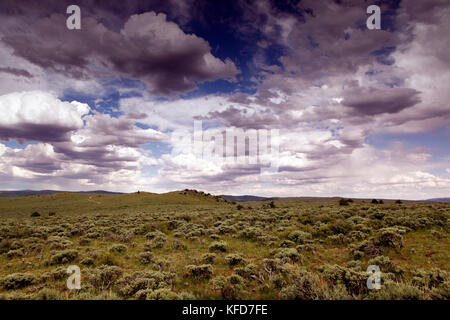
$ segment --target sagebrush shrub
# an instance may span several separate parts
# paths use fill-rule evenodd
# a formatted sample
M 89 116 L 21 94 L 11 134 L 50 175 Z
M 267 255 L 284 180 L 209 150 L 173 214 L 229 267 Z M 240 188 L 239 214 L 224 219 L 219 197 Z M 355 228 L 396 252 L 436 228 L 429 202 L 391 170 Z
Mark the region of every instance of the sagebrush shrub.
M 65 264 L 74 261 L 78 256 L 78 251 L 74 250 L 64 250 L 66 251 L 61 251 L 56 253 L 52 255 L 47 263 L 50 265 Z
M 365 272 L 356 271 L 352 269 L 343 267 L 338 265 L 332 265 L 326 264 L 317 268 L 328 283 L 330 287 L 337 284 L 341 284 L 345 286 L 349 294 L 356 295 L 361 295 L 366 293 L 368 291 L 366 282 L 369 275 Z
M 162 232 L 158 230 L 150 232 L 145 235 L 145 238 L 149 240 L 159 237 L 166 237 L 166 235 Z
M 432 288 L 430 293 L 430 297 L 431 299 L 440 300 L 449 300 L 450 298 L 450 281 L 445 281 L 443 284 L 437 287 Z
M 7 276 L 1 279 L 0 280 L 0 286 L 8 290 L 20 289 L 30 285 L 34 283 L 36 281 L 36 277 L 32 274 L 22 273 L 16 273 L 8 275 Z
M 162 233 L 158 233 L 156 236 L 152 237 L 150 242 L 149 244 L 151 248 L 162 248 L 166 242 L 167 241 L 167 237 L 166 235 Z
M 402 282 L 385 281 L 382 286 L 380 290 L 371 290 L 367 298 L 374 300 L 423 300 L 424 296 L 423 292 L 418 288 L 409 284 L 401 283 Z
M 413 277 L 413 283 L 420 287 L 425 287 L 430 289 L 436 287 L 437 287 L 450 280 L 449 277 L 450 277 L 448 272 L 436 268 L 432 268 L 434 269 L 427 270 L 420 269 L 414 272 Z
M 382 252 L 381 248 L 374 243 L 373 239 L 369 240 L 365 240 L 357 244 L 351 246 L 351 252 L 354 259 L 359 259 L 363 257 L 365 255 L 372 256 L 376 256 L 381 254 Z
M 298 230 L 295 230 L 288 235 L 288 239 L 299 244 L 304 244 L 308 242 L 312 239 L 312 237 L 311 233 L 306 232 Z
M 25 253 L 23 248 L 18 249 L 12 250 L 11 250 L 7 252 L 6 256 L 11 259 L 11 258 L 20 257 L 24 256 Z
M 236 273 L 245 279 L 249 279 L 249 280 L 257 276 L 257 266 L 254 264 L 250 263 L 242 267 L 238 267 L 234 269 Z
M 257 240 L 262 234 L 262 230 L 258 228 L 254 227 L 246 227 L 238 233 L 239 237 L 243 239 L 253 240 Z
M 268 273 L 271 274 L 275 272 L 278 272 L 283 270 L 283 261 L 280 260 L 282 259 L 263 259 L 262 262 L 263 269 Z
M 277 250 L 276 249 L 274 256 L 276 258 L 286 261 L 290 261 L 294 262 L 301 261 L 303 260 L 303 256 L 297 252 L 297 250 L 293 248 L 281 248 Z
M 297 300 L 311 300 L 322 299 L 326 298 L 324 291 L 320 284 L 320 280 L 318 275 L 312 273 L 305 270 L 302 270 L 293 275 L 292 284 L 286 286 L 280 291 L 280 295 L 282 299 Z
M 240 275 L 234 274 L 228 277 L 223 276 L 219 276 L 211 280 L 212 287 L 216 290 L 219 290 L 223 299 L 230 300 L 234 300 L 239 299 L 244 292 L 244 287 L 245 281 Z
M 104 290 L 109 288 L 121 277 L 123 273 L 122 269 L 116 266 L 109 266 L 105 265 L 94 269 L 88 269 L 83 272 L 84 276 L 88 283 L 89 283 L 94 287 L 100 290 Z
M 190 277 L 196 280 L 202 280 L 209 279 L 212 277 L 213 273 L 213 269 L 212 265 L 208 264 L 203 264 L 205 265 L 198 265 L 200 266 L 194 265 L 190 265 L 186 266 L 186 271 L 185 275 L 186 277 Z
M 186 250 L 187 248 L 187 246 L 185 244 L 178 240 L 176 240 L 172 242 L 171 247 L 175 250 Z
M 339 234 L 343 234 L 345 235 L 350 232 L 353 228 L 353 227 L 352 223 L 346 220 L 342 219 L 335 219 L 327 225 L 331 233 L 335 235 Z
M 378 245 L 383 247 L 394 248 L 398 249 L 403 247 L 403 239 L 398 229 L 394 228 L 384 228 L 379 231 L 377 235 L 375 240 L 376 245 Z
M 242 262 L 245 259 L 239 254 L 230 254 L 225 257 L 225 261 L 231 266 L 234 266 Z
M 332 244 L 344 244 L 348 242 L 348 239 L 344 234 L 340 233 L 340 234 L 331 235 L 327 237 L 326 241 Z
M 53 281 L 51 280 L 56 281 L 61 280 L 67 278 L 67 269 L 63 267 L 57 267 L 57 268 L 50 272 L 46 272 L 41 275 L 40 280 L 42 282 Z
M 33 299 L 38 300 L 58 300 L 62 299 L 61 293 L 59 291 L 52 289 L 48 288 L 44 288 L 37 293 L 33 295 Z
M 140 263 L 145 265 L 154 262 L 154 254 L 152 252 L 146 251 L 139 254 L 139 259 Z
M 208 264 L 213 264 L 216 257 L 217 256 L 213 253 L 206 253 L 202 255 L 201 260 L 203 263 Z
M 156 289 L 158 290 L 144 289 L 146 290 L 141 290 L 136 293 L 135 296 L 138 300 L 181 300 L 184 298 L 183 297 L 169 289 Z
M 126 246 L 122 244 L 115 244 L 110 247 L 109 251 L 113 253 L 123 253 L 127 251 L 127 246 Z
M 0 280 L 0 299 L 213 299 L 217 298 L 246 299 L 430 299 L 450 300 L 450 283 L 446 262 L 445 242 L 448 232 L 449 205 L 443 204 L 425 204 L 408 202 L 403 204 L 372 205 L 358 201 L 350 206 L 340 206 L 335 203 L 280 203 L 277 209 L 270 209 L 262 203 L 238 211 L 230 203 L 218 208 L 178 205 L 172 207 L 152 206 L 148 202 L 143 192 L 135 208 L 125 203 L 119 213 L 102 211 L 70 214 L 61 207 L 55 217 L 47 216 L 52 207 L 29 209 L 12 218 L 7 210 L 0 222 L 0 258 L 4 263 Z M 66 290 L 67 264 L 76 264 L 82 267 L 81 290 Z M 369 290 L 366 283 L 368 276 L 366 269 L 369 264 L 379 265 L 381 273 L 381 290 Z M 20 277 L 6 282 L 7 274 L 17 272 L 29 275 L 31 269 L 36 278 L 28 284 L 21 284 Z M 109 251 L 117 244 L 127 247 L 126 253 L 120 254 L 121 249 Z M 32 218 L 28 215 L 36 209 L 41 213 L 41 217 Z M 205 265 L 214 266 L 213 274 L 201 268 Z M 67 253 L 72 250 L 80 252 L 74 260 Z M 3 283 L 10 283 L 9 287 L 18 289 L 6 289 Z M 405 232 L 411 232 L 404 244 Z M 405 250 L 396 250 L 403 246 L 409 245 Z M 179 290 L 193 291 L 194 295 Z M 163 246 L 166 250 L 154 249 Z M 398 266 L 393 261 L 401 261 Z
M 174 283 L 175 274 L 167 272 L 151 271 L 138 271 L 123 277 L 116 283 L 118 293 L 120 296 L 128 298 L 133 297 L 138 291 L 143 290 L 149 289 L 153 290 L 162 289 L 171 289 Z
M 7 252 L 11 249 L 12 241 L 11 239 L 4 239 L 0 241 L 0 254 L 2 254 Z
M 209 251 L 213 252 L 215 251 L 222 252 L 226 252 L 227 250 L 227 243 L 224 241 L 216 241 L 212 243 L 211 244 L 209 247 Z
M 89 257 L 87 257 L 83 258 L 80 262 L 80 264 L 87 266 L 91 266 L 95 264 L 94 259 L 93 259 Z
M 389 257 L 385 256 L 378 256 L 368 261 L 368 265 L 376 265 L 380 267 L 382 273 L 383 272 L 388 272 L 396 274 L 400 274 L 404 271 L 392 261 Z
M 86 237 L 80 237 L 78 241 L 79 245 L 82 246 L 86 246 L 90 244 L 91 241 L 92 240 Z

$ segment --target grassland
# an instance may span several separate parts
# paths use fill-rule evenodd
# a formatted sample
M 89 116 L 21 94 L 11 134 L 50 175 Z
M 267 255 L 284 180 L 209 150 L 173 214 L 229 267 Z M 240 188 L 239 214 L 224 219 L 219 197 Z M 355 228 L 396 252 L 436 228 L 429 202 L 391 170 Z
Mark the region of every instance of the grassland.
M 234 203 L 192 189 L 164 194 L 139 193 L 110 195 L 65 193 L 41 196 L 0 198 L 0 298 L 5 299 L 448 299 L 450 295 L 449 263 L 450 243 L 448 239 L 450 204 L 438 203 L 396 203 L 376 204 L 360 201 L 340 204 L 336 201 L 298 201 Z M 366 285 L 368 265 L 378 265 L 382 272 L 381 290 L 369 290 Z M 66 285 L 68 265 L 79 265 L 82 276 L 80 290 L 69 290 Z

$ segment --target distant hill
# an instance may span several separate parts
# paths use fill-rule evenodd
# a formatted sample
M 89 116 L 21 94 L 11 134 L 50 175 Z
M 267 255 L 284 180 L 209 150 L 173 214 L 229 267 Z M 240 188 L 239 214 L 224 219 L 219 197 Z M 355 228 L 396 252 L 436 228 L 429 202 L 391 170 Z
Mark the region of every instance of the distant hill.
M 246 201 L 263 201 L 271 199 L 272 198 L 263 197 L 248 195 L 237 196 L 227 195 L 221 195 L 222 198 L 226 200 L 233 201 L 245 202 Z
M 89 212 L 95 214 L 106 214 L 118 212 L 130 212 L 145 213 L 147 207 L 157 208 L 161 208 L 161 212 L 175 212 L 187 206 L 200 208 L 205 206 L 212 208 L 228 205 L 225 201 L 219 197 L 199 191 L 191 190 L 184 190 L 160 194 L 144 192 L 139 192 L 124 194 L 104 193 L 88 193 L 62 192 L 24 196 L 18 196 L 0 197 L 0 216 L 27 216 L 36 211 L 41 214 L 47 215 L 49 213 L 53 212 L 57 214 L 77 214 Z
M 248 195 L 237 196 L 227 195 L 221 195 L 222 198 L 231 201 L 243 202 L 260 201 L 268 201 L 291 202 L 322 202 L 335 201 L 339 201 L 340 197 L 263 197 Z
M 71 192 L 69 191 L 47 190 L 20 190 L 16 191 L 0 191 L 0 197 L 21 197 L 26 196 L 47 195 L 51 194 L 68 193 L 80 193 L 101 194 L 121 194 L 123 193 L 104 191 L 104 190 L 82 191 Z
M 431 199 L 426 200 L 424 201 L 431 202 L 441 202 L 450 203 L 450 198 L 433 198 Z
M 343 197 L 265 197 L 250 195 L 221 195 L 217 197 L 230 201 L 242 202 L 265 201 L 294 202 L 300 201 L 303 202 L 319 202 L 338 201 Z M 0 197 L 16 197 L 39 196 L 58 194 L 86 194 L 109 195 L 126 195 L 125 193 L 117 192 L 112 192 L 103 190 L 81 191 L 42 190 L 18 190 L 16 191 L 0 191 Z M 212 196 L 200 191 L 191 190 L 185 189 L 186 190 L 170 192 L 162 195 L 172 195 L 184 193 L 186 192 L 191 195 L 205 195 Z M 419 202 L 437 202 L 450 203 L 450 198 L 433 198 L 425 200 L 416 200 Z M 353 198 L 354 201 L 360 202 L 371 201 L 371 198 Z M 382 199 L 387 203 L 393 202 L 396 200 L 390 199 Z M 405 200 L 408 202 L 417 202 L 410 200 Z M 142 192 L 148 195 L 153 193 Z M 158 195 L 157 193 L 152 195 Z
M 237 196 L 227 195 L 221 195 L 222 198 L 231 201 L 241 202 L 264 201 L 290 202 L 335 202 L 347 197 L 309 197 L 305 196 L 295 197 L 263 197 L 248 195 Z M 449 202 L 450 198 L 437 198 L 439 199 L 421 200 L 400 200 L 406 202 Z M 350 198 L 356 202 L 371 202 L 373 198 Z M 376 198 L 379 200 L 383 200 L 385 204 L 393 203 L 399 199 L 386 199 Z

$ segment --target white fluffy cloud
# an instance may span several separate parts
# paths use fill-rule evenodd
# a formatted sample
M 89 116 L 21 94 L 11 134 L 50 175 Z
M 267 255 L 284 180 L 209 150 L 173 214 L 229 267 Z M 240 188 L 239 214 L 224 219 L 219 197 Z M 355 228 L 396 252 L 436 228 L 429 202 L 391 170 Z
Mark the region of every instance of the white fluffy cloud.
M 38 91 L 33 91 L 29 92 L 16 92 L 0 96 L 0 126 L 20 126 L 28 124 L 39 125 L 47 125 L 52 124 L 56 126 L 62 126 L 75 129 L 82 127 L 82 122 L 81 117 L 89 113 L 90 110 L 89 105 L 74 101 L 70 103 L 61 101 L 49 93 Z
M 90 112 L 89 106 L 85 104 L 77 102 L 64 102 L 58 99 L 50 93 L 39 91 L 30 91 L 28 92 L 15 92 L 0 96 L 0 139 L 6 140 L 10 139 L 44 141 L 63 141 L 67 139 L 69 133 L 83 126 L 83 122 L 82 117 Z
M 376 148 L 367 141 L 374 135 L 418 132 L 425 133 L 431 129 L 447 127 L 450 119 L 448 84 L 450 80 L 449 42 L 441 34 L 449 28 L 449 7 L 439 0 L 431 0 L 424 5 L 414 1 L 402 1 L 395 13 L 386 14 L 397 31 L 381 30 L 369 31 L 359 25 L 365 18 L 366 1 L 343 0 L 339 2 L 301 1 L 296 8 L 303 18 L 271 6 L 269 1 L 260 1 L 252 8 L 243 3 L 245 24 L 235 30 L 242 34 L 252 29 L 262 34 L 259 50 L 275 45 L 284 47 L 278 65 L 273 65 L 259 53 L 254 55 L 253 67 L 263 69 L 253 80 L 259 85 L 255 94 L 234 93 L 190 98 L 157 99 L 153 94 L 170 94 L 195 88 L 195 82 L 235 76 L 238 71 L 232 61 L 215 58 L 207 41 L 183 30 L 163 14 L 149 12 L 127 17 L 117 30 L 93 16 L 84 21 L 89 31 L 82 36 L 62 30 L 53 30 L 47 45 L 28 41 L 30 35 L 41 36 L 52 23 L 63 21 L 60 15 L 34 21 L 34 31 L 16 38 L 7 30 L 4 43 L 0 43 L 0 57 L 5 57 L 13 67 L 0 66 L 1 93 L 10 92 L 15 85 L 22 90 L 35 86 L 42 91 L 10 93 L 0 97 L 0 138 L 39 142 L 19 149 L 0 144 L 0 175 L 4 184 L 19 188 L 31 185 L 69 189 L 103 188 L 124 191 L 140 189 L 164 191 L 182 188 L 197 188 L 216 193 L 251 193 L 270 196 L 298 195 L 406 198 L 428 198 L 448 195 L 450 191 L 448 160 L 436 159 L 434 151 L 422 146 L 410 146 L 392 141 Z M 204 130 L 210 133 L 233 128 L 246 130 L 280 129 L 280 153 L 265 156 L 265 160 L 278 166 L 278 171 L 261 173 L 261 165 L 253 163 L 224 163 L 208 158 L 200 158 L 191 152 L 190 139 L 195 120 L 203 120 Z M 133 95 L 120 99 L 120 116 L 116 117 L 92 111 L 84 103 L 60 101 L 57 97 L 70 84 L 85 92 L 98 90 L 97 81 L 112 74 L 143 81 L 148 89 L 139 97 Z M 160 156 L 141 146 L 149 142 L 159 142 L 163 147 Z M 188 139 L 178 143 L 169 139 L 173 130 L 183 130 Z M 67 36 L 68 42 L 63 55 L 55 50 Z M 141 129 L 136 123 L 147 125 L 150 129 Z M 46 93 L 49 87 L 55 94 Z M 85 38 L 93 40 L 86 45 Z
M 146 166 L 152 166 L 157 164 L 149 151 L 144 150 L 140 147 L 150 141 L 159 141 L 167 138 L 164 134 L 152 129 L 142 129 L 136 126 L 134 120 L 124 116 L 115 118 L 92 111 L 88 105 L 75 101 L 69 102 L 61 101 L 50 93 L 39 91 L 29 91 L 25 92 L 16 92 L 0 96 L 0 140 L 15 140 L 20 142 L 35 141 L 36 143 L 26 145 L 22 148 L 12 147 L 0 144 L 0 174 L 7 186 L 20 181 L 25 185 L 48 184 L 51 178 L 51 184 L 58 182 L 61 189 L 65 186 L 77 186 L 82 189 L 82 185 L 101 185 L 117 183 L 116 188 L 122 183 L 128 184 L 130 180 L 138 181 L 139 171 Z

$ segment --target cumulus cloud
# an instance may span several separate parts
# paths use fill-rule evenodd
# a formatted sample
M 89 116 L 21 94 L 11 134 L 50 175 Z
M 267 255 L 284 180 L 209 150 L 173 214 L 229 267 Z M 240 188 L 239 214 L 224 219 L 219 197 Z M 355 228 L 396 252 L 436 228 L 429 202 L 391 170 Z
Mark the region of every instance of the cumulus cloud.
M 213 56 L 208 42 L 196 35 L 184 33 L 176 23 L 168 21 L 164 13 L 147 12 L 146 13 L 133 15 L 126 21 L 122 29 L 118 32 L 109 29 L 92 17 L 83 17 L 83 28 L 80 32 L 69 30 L 65 27 L 66 16 L 56 13 L 29 23 L 31 27 L 24 32 L 23 27 L 17 33 L 13 27 L 15 20 L 8 19 L 0 30 L 3 34 L 2 41 L 14 50 L 14 54 L 46 70 L 77 79 L 103 79 L 113 71 L 116 75 L 144 81 L 150 92 L 159 95 L 170 95 L 174 93 L 187 91 L 196 88 L 195 81 L 201 82 L 221 78 L 233 78 L 239 71 L 230 59 L 223 61 Z M 47 39 L 44 43 L 33 39 Z M 58 24 L 62 27 L 55 28 Z
M 88 114 L 90 110 L 88 105 L 77 102 L 64 102 L 49 93 L 38 91 L 33 91 L 29 92 L 16 92 L 0 96 L 0 139 L 5 140 L 13 139 L 22 140 L 42 141 L 46 142 L 53 141 L 64 141 L 69 139 L 69 133 L 83 126 L 82 116 Z
M 419 93 L 417 90 L 406 88 L 387 88 L 383 90 L 369 87 L 370 88 L 363 88 L 356 90 L 351 90 L 344 93 L 343 104 L 351 108 L 353 112 L 363 115 L 374 115 L 382 113 L 396 113 L 405 109 L 413 106 L 420 102 Z
M 110 115 L 97 113 L 85 117 L 85 126 L 72 135 L 72 141 L 76 143 L 79 146 L 89 147 L 94 146 L 110 145 L 132 147 L 137 147 L 150 140 L 157 141 L 167 139 L 163 133 L 152 129 L 144 129 L 138 128 L 133 120 L 125 117 L 113 118 Z
M 152 166 L 157 164 L 149 151 L 144 150 L 140 147 L 150 141 L 160 141 L 168 138 L 164 134 L 152 129 L 142 129 L 136 126 L 134 120 L 124 116 L 114 118 L 109 115 L 93 112 L 88 105 L 76 101 L 66 102 L 60 100 L 50 93 L 38 91 L 16 92 L 0 96 L 0 140 L 6 140 L 13 139 L 20 142 L 33 141 L 38 143 L 28 144 L 21 148 L 8 147 L 1 143 L 0 152 L 1 156 L 0 167 L 0 174 L 10 179 L 17 178 L 36 183 L 51 179 L 58 181 L 74 180 L 80 183 L 96 184 L 109 183 L 114 177 L 114 173 L 136 179 L 136 173 L 146 166 Z
M 425 6 L 417 1 L 402 1 L 397 8 L 390 2 L 382 4 L 383 30 L 368 31 L 365 27 L 367 2 L 354 0 L 329 2 L 311 1 L 292 2 L 283 10 L 276 1 L 240 2 L 236 7 L 241 11 L 229 26 L 242 40 L 259 39 L 248 67 L 254 72 L 255 94 L 238 92 L 181 98 L 157 99 L 154 94 L 169 95 L 195 88 L 195 82 L 235 76 L 238 71 L 232 61 L 215 58 L 207 41 L 189 32 L 190 15 L 196 10 L 189 1 L 184 3 L 172 2 L 168 15 L 158 14 L 132 1 L 88 10 L 83 21 L 83 34 L 52 26 L 65 23 L 65 16 L 58 14 L 48 15 L 45 10 L 35 9 L 30 24 L 33 30 L 25 26 L 25 32 L 13 30 L 14 21 L 6 19 L 3 23 L 0 53 L 8 69 L 0 69 L 1 92 L 9 92 L 14 85 L 21 87 L 34 86 L 43 78 L 46 85 L 59 92 L 60 76 L 77 82 L 83 92 L 99 90 L 86 81 L 100 82 L 115 75 L 145 81 L 149 92 L 123 96 L 119 101 L 120 115 L 112 116 L 91 110 L 75 112 L 83 106 L 76 102 L 63 102 L 54 97 L 33 100 L 47 106 L 38 114 L 22 106 L 21 93 L 13 93 L 20 107 L 1 110 L 11 118 L 0 122 L 0 138 L 40 141 L 18 150 L 0 143 L 0 178 L 11 186 L 43 185 L 82 189 L 76 186 L 98 186 L 123 191 L 142 189 L 164 191 L 180 188 L 197 188 L 216 193 L 251 193 L 270 196 L 295 195 L 408 198 L 420 199 L 446 195 L 450 190 L 448 158 L 441 159 L 435 149 L 426 147 L 426 142 L 390 143 L 398 133 L 426 132 L 448 126 L 450 117 L 448 84 L 450 80 L 449 42 L 442 38 L 442 30 L 449 30 L 449 7 L 441 0 L 430 0 Z M 243 130 L 280 129 L 279 153 L 266 155 L 265 162 L 277 164 L 278 171 L 261 173 L 262 163 L 216 161 L 210 158 L 199 158 L 191 149 L 190 141 L 195 120 L 202 120 L 206 138 L 230 128 Z M 382 146 L 371 145 L 371 136 L 392 134 Z M 168 139 L 173 131 L 184 131 L 187 139 L 178 142 Z M 159 145 L 151 151 L 141 146 L 149 142 Z M 44 44 L 29 39 L 44 36 L 49 40 Z M 246 154 L 257 149 L 248 142 L 244 148 Z M 269 57 L 274 46 L 280 49 L 275 57 Z M 201 14 L 198 23 L 205 25 L 206 21 Z M 20 70 L 30 72 L 31 78 Z

